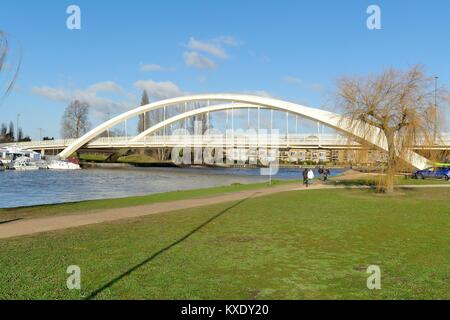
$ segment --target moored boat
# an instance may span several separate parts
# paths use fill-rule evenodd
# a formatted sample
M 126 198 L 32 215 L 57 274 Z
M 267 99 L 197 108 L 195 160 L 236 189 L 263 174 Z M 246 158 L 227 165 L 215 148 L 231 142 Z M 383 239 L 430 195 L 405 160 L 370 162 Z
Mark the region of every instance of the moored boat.
M 10 163 L 9 168 L 14 170 L 21 171 L 26 171 L 39 170 L 40 168 L 37 162 L 28 157 L 24 156 L 23 156 L 16 159 Z
M 55 170 L 77 170 L 81 169 L 79 165 L 75 163 L 69 162 L 71 161 L 61 160 L 53 160 L 47 165 L 48 169 Z

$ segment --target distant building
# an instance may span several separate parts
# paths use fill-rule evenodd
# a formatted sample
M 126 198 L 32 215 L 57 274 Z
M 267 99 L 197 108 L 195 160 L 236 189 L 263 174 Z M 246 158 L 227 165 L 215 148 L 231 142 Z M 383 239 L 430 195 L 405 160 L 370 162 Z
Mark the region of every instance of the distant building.
M 361 164 L 374 165 L 385 161 L 386 157 L 384 153 L 378 150 L 365 150 L 344 148 L 338 149 L 305 148 L 300 149 L 292 148 L 290 149 L 280 151 L 280 159 L 282 162 L 297 163 L 302 163 L 307 162 L 319 164 L 320 163 L 347 164 Z

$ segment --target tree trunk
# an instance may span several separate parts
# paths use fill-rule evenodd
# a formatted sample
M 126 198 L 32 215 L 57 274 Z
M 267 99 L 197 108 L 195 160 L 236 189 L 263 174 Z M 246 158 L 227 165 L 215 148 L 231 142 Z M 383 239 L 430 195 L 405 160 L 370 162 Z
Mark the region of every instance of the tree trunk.
M 389 160 L 387 167 L 386 177 L 385 182 L 385 192 L 388 193 L 392 193 L 394 192 L 395 176 L 396 170 L 395 165 L 393 165 Z
M 396 152 L 394 139 L 394 135 L 389 133 L 385 133 L 386 137 L 388 146 L 388 151 L 387 168 L 384 186 L 385 188 L 385 192 L 388 193 L 393 193 L 394 191 L 396 168 L 397 157 Z

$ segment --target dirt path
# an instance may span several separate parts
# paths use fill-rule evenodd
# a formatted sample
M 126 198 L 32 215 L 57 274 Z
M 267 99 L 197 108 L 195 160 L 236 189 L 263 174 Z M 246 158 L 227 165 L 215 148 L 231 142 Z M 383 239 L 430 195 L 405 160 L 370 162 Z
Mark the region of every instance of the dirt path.
M 281 192 L 294 190 L 302 188 L 299 184 L 294 185 L 290 184 L 263 189 L 243 191 L 207 197 L 173 201 L 167 202 L 159 202 L 152 204 L 123 208 L 118 208 L 92 211 L 92 213 L 86 212 L 79 214 L 50 217 L 34 218 L 15 221 L 4 224 L 0 224 L 0 238 L 6 238 L 33 234 L 38 233 L 99 223 L 144 216 L 154 214 L 211 205 L 221 203 L 235 201 L 251 197 L 257 197 Z M 324 186 L 317 185 L 312 188 L 320 188 Z
M 311 185 L 308 189 L 298 184 L 288 184 L 264 189 L 243 191 L 208 197 L 157 203 L 139 206 L 124 208 L 107 209 L 100 211 L 96 210 L 91 213 L 87 212 L 79 214 L 51 217 L 36 218 L 14 221 L 0 225 L 0 239 L 27 235 L 82 226 L 87 225 L 126 219 L 179 210 L 241 200 L 250 197 L 259 197 L 282 192 L 321 189 L 349 188 L 351 187 L 326 185 L 320 184 Z M 433 187 L 448 187 L 449 185 L 424 185 L 420 186 L 404 186 L 412 188 Z M 360 185 L 353 188 L 362 188 Z

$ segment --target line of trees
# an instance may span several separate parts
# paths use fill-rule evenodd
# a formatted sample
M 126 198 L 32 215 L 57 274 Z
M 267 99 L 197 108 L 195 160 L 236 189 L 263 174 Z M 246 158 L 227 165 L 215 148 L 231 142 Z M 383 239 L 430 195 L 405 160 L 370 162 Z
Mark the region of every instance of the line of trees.
M 0 143 L 8 143 L 18 141 L 18 142 L 22 142 L 31 141 L 30 137 L 28 136 L 24 136 L 23 131 L 20 127 L 19 129 L 18 127 L 17 134 L 16 133 L 15 127 L 12 121 L 11 121 L 8 126 L 5 122 L 0 125 Z

